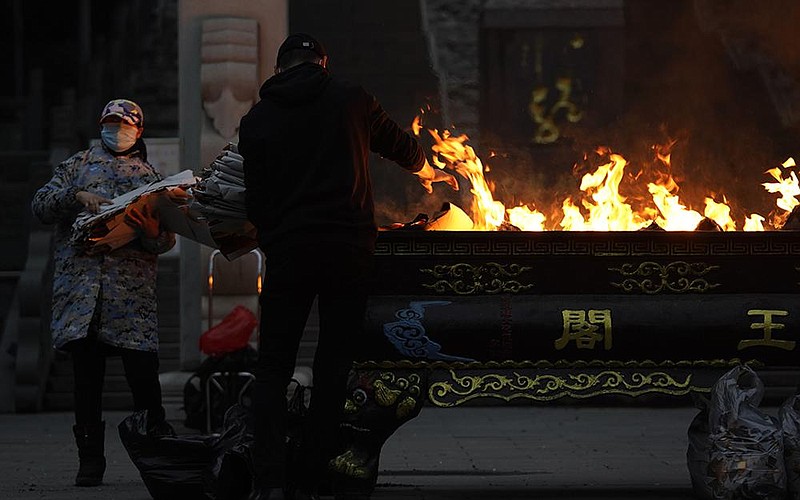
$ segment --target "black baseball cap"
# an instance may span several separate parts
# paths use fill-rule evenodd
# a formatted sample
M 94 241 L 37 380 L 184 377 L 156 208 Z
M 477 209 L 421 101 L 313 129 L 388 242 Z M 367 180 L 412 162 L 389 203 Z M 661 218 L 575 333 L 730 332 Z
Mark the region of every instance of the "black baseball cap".
M 277 58 L 277 62 L 280 64 L 281 59 L 285 53 L 291 50 L 308 50 L 314 52 L 321 58 L 327 56 L 327 53 L 322 45 L 313 37 L 304 33 L 296 33 L 287 37 L 278 49 Z

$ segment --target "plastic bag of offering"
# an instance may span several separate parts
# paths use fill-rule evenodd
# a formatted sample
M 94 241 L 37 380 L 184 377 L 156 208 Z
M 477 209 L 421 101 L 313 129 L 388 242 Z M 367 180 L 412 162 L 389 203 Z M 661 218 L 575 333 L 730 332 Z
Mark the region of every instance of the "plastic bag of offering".
M 791 500 L 800 500 L 800 396 L 796 395 L 790 398 L 783 404 L 779 410 L 779 419 L 783 435 L 784 445 L 784 453 L 788 495 L 787 498 Z
M 764 394 L 763 384 L 754 371 L 740 364 L 719 379 L 712 390 L 709 412 L 709 436 L 710 442 L 708 476 L 713 498 L 722 499 L 743 499 L 776 500 L 785 498 L 786 486 L 786 476 L 784 468 L 783 436 L 777 420 L 757 408 Z

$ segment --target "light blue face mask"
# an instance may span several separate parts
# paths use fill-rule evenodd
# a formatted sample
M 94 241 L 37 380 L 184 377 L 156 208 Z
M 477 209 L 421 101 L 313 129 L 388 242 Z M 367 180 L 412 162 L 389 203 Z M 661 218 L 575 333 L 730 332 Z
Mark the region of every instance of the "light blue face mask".
M 121 152 L 130 149 L 135 143 L 137 139 L 138 130 L 135 126 L 118 123 L 103 123 L 101 131 L 101 138 L 107 147 L 116 152 Z

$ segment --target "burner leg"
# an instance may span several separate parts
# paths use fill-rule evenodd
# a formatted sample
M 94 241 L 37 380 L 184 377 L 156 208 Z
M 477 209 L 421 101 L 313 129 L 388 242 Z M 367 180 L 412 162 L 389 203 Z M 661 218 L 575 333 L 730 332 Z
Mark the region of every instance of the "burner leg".
M 427 377 L 424 370 L 397 369 L 387 370 L 355 370 L 351 372 L 342 431 L 344 452 L 331 461 L 330 467 L 333 471 L 335 489 L 338 495 L 348 498 L 368 498 L 374 489 L 378 475 L 380 452 L 387 439 L 402 425 L 420 413 L 427 390 Z

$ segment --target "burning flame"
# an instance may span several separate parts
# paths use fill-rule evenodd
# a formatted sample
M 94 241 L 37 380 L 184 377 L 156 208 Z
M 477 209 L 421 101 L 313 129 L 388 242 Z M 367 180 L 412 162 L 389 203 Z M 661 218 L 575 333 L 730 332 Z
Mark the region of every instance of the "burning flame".
M 447 129 L 442 132 L 430 128 L 429 132 L 434 141 L 432 162 L 436 167 L 452 169 L 470 182 L 472 196 L 471 211 L 475 230 L 497 230 L 507 223 L 525 231 L 543 231 L 556 226 L 569 231 L 633 231 L 645 228 L 655 223 L 661 228 L 670 231 L 693 231 L 705 219 L 712 221 L 724 231 L 737 231 L 737 225 L 731 214 L 731 207 L 726 197 L 705 196 L 703 214 L 688 206 L 678 197 L 679 185 L 670 173 L 671 151 L 676 141 L 654 147 L 655 159 L 663 165 L 664 171 L 658 173 L 656 180 L 647 184 L 651 205 L 645 205 L 635 210 L 620 191 L 620 187 L 626 176 L 627 159 L 605 148 L 599 148 L 596 153 L 609 161 L 582 176 L 578 196 L 566 196 L 561 203 L 561 213 L 549 217 L 536 209 L 533 202 L 507 209 L 503 203 L 494 199 L 494 185 L 486 179 L 485 173 L 489 171 L 469 144 L 467 135 L 452 135 Z M 776 203 L 783 213 L 774 215 L 770 225 L 777 228 L 782 226 L 788 215 L 800 202 L 796 197 L 800 194 L 800 181 L 793 170 L 785 177 L 779 167 L 767 171 L 777 182 L 762 184 L 769 193 L 781 193 Z M 752 212 L 743 222 L 743 231 L 764 231 L 765 217 Z M 418 136 L 423 127 L 421 117 L 417 115 L 412 124 L 412 131 Z M 785 169 L 797 166 L 790 157 L 781 165 Z
M 422 129 L 421 121 L 421 117 L 420 116 L 416 116 L 413 121 L 411 126 L 413 134 L 418 137 L 419 137 L 421 129 Z
M 762 183 L 766 190 L 771 193 L 780 193 L 782 197 L 775 202 L 781 209 L 790 212 L 800 203 L 795 197 L 800 193 L 800 184 L 795 172 L 790 172 L 790 177 L 784 178 L 782 176 L 780 168 L 776 167 L 765 172 L 778 181 L 775 183 Z M 788 168 L 796 166 L 795 162 L 793 158 L 788 158 L 782 165 L 783 168 Z
M 668 231 L 691 231 L 702 221 L 703 217 L 700 213 L 687 208 L 676 194 L 678 187 L 671 175 L 666 184 L 660 184 L 652 183 L 648 184 L 648 189 L 659 212 L 655 219 L 655 221 L 659 226 Z
M 730 215 L 730 208 L 727 204 L 727 200 L 722 203 L 717 203 L 711 198 L 705 198 L 706 205 L 704 213 L 706 217 L 714 221 L 725 231 L 736 231 L 736 225 Z
M 546 218 L 544 214 L 536 210 L 532 210 L 526 206 L 519 206 L 507 210 L 509 217 L 509 222 L 514 226 L 520 228 L 524 227 L 526 231 L 544 231 L 545 229 L 544 225 Z
M 744 231 L 764 231 L 763 220 L 764 222 L 765 218 L 757 214 L 751 214 L 751 216 L 747 217 L 745 221 L 744 227 Z
M 465 144 L 468 139 L 467 135 L 452 136 L 447 129 L 440 135 L 437 130 L 428 130 L 436 143 L 431 148 L 438 155 L 433 158 L 433 163 L 440 168 L 449 166 L 471 182 L 470 192 L 474 195 L 472 206 L 474 229 L 479 230 L 495 230 L 505 221 L 505 207 L 501 202 L 494 200 L 491 189 L 484 176 L 484 168 L 480 159 L 476 156 L 472 147 Z M 441 161 L 442 157 L 446 162 Z
M 630 205 L 626 203 L 626 198 L 620 195 L 619 188 L 627 162 L 622 156 L 610 153 L 610 162 L 600 166 L 594 173 L 587 173 L 581 179 L 580 190 L 585 192 L 587 197 L 583 199 L 582 204 L 589 214 L 589 218 L 585 222 L 585 230 L 598 231 L 616 231 L 637 230 L 646 225 L 647 221 L 634 213 Z M 563 227 L 568 231 L 572 228 Z

